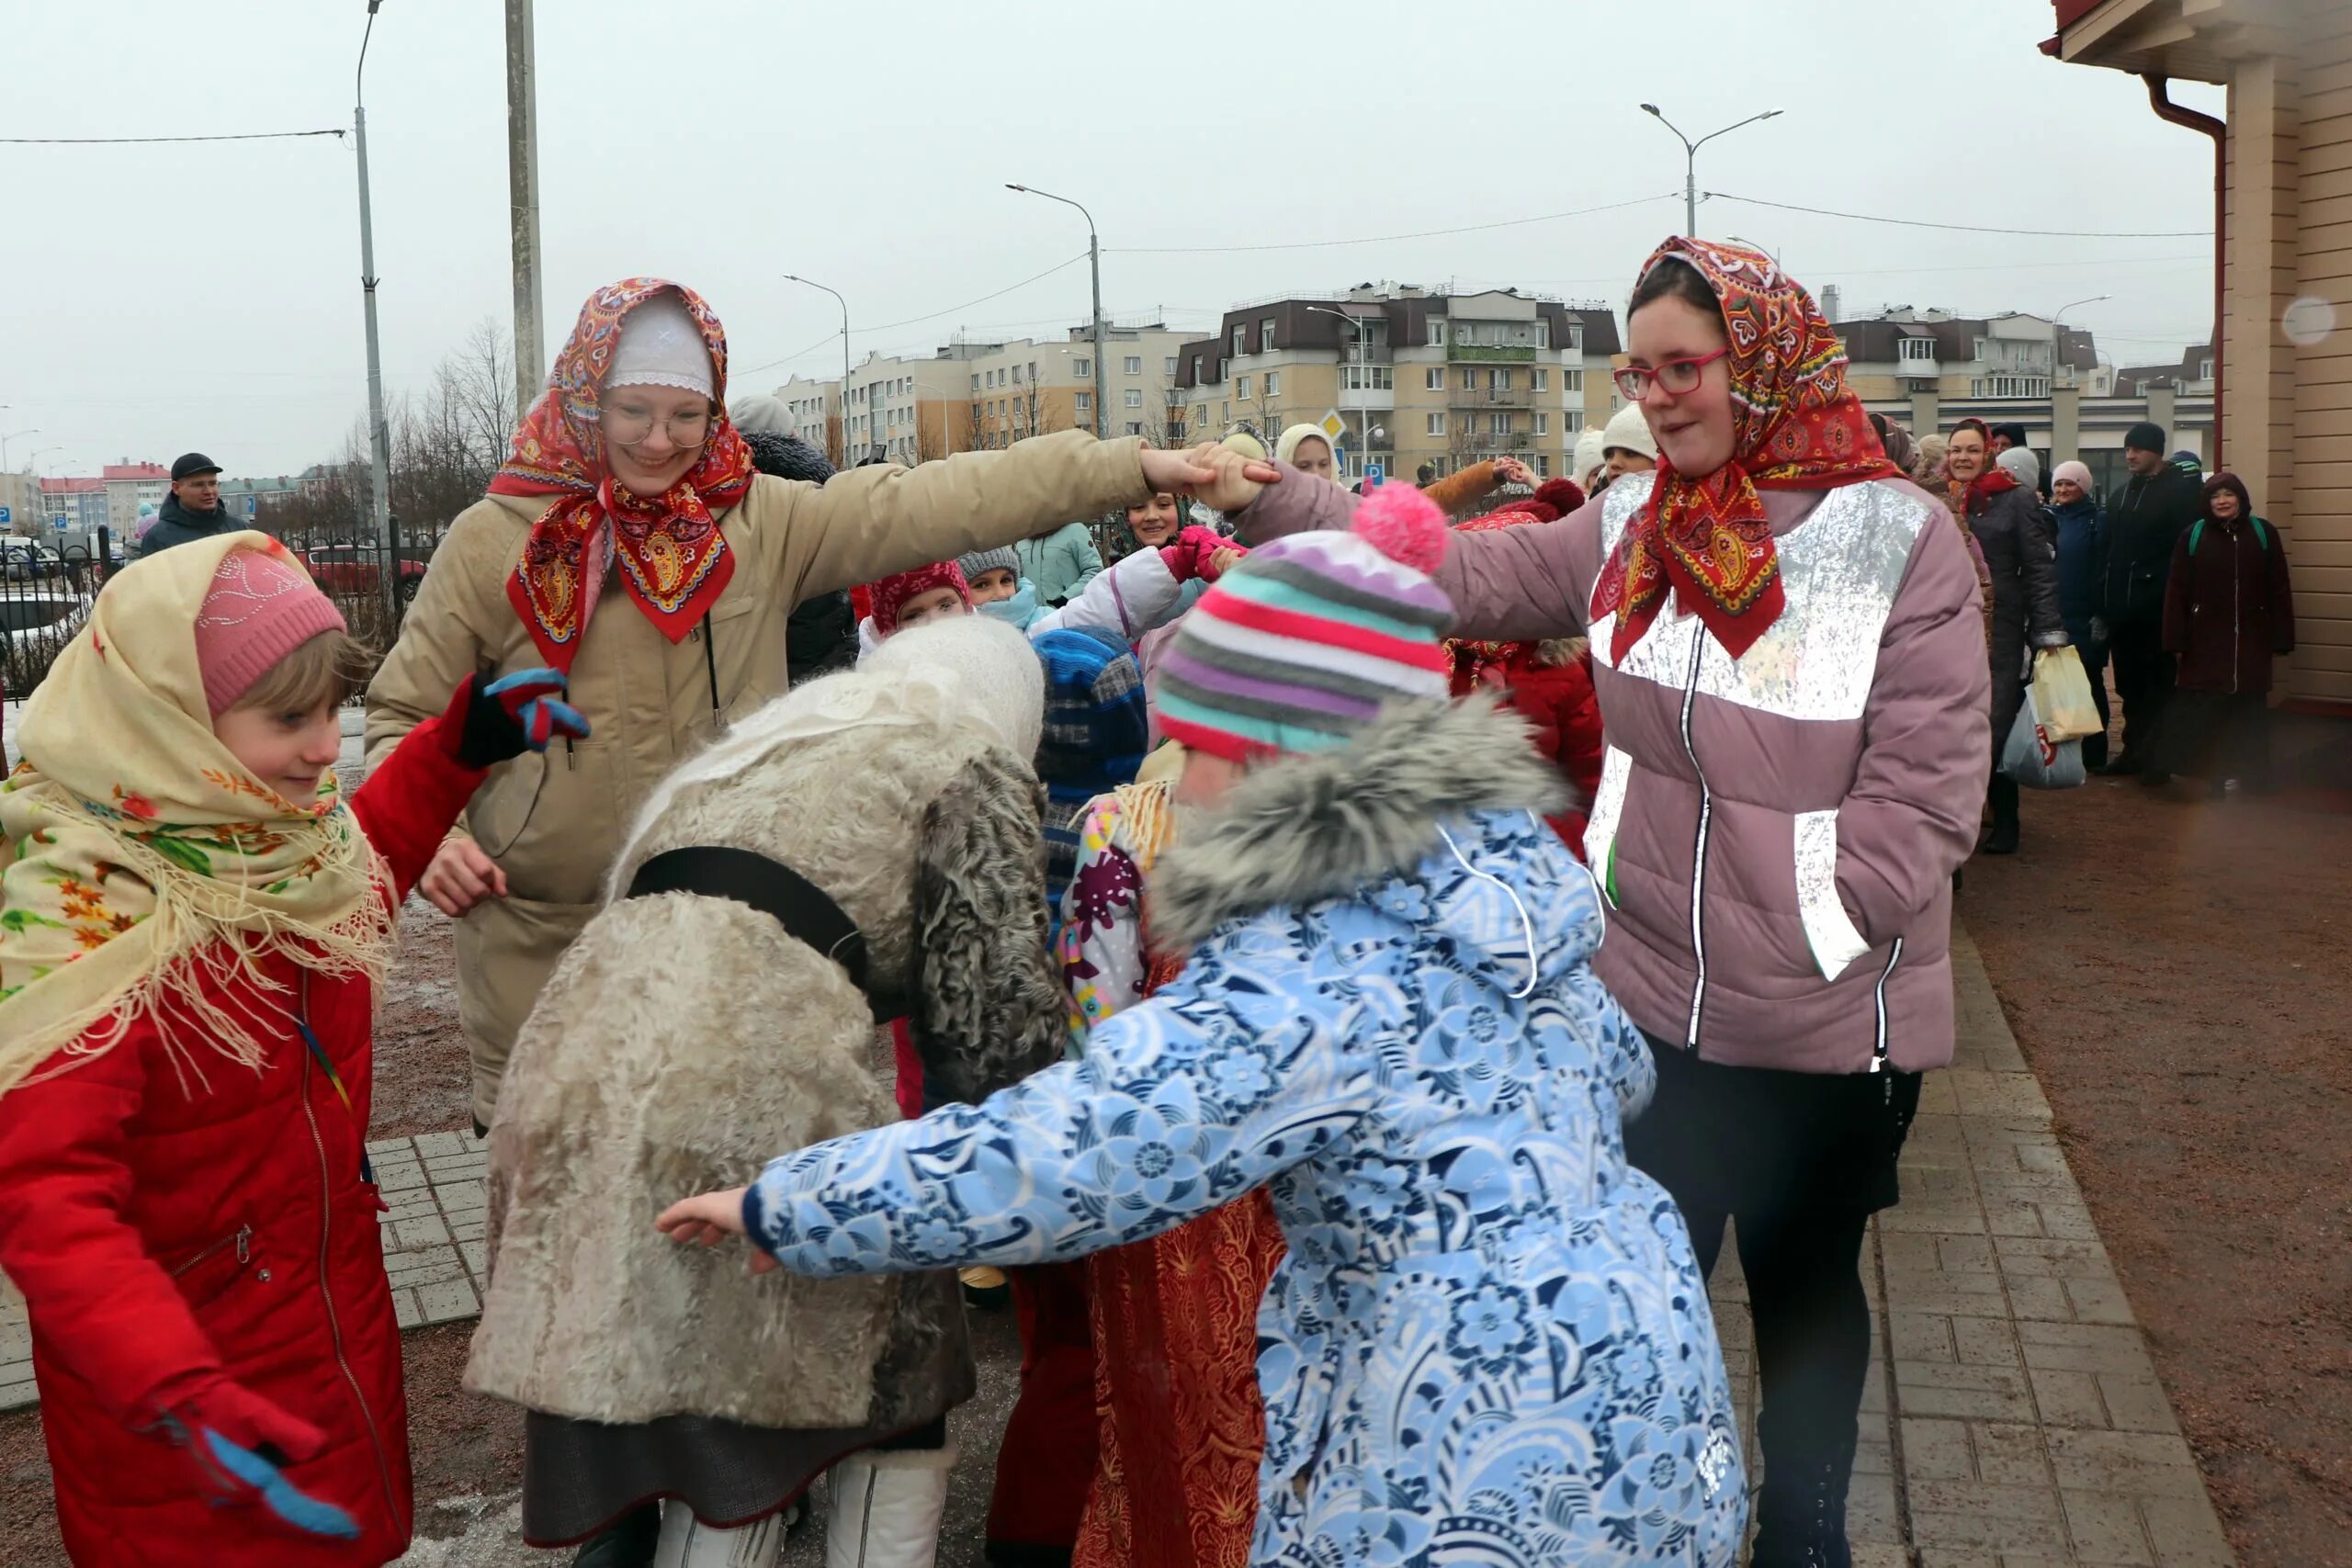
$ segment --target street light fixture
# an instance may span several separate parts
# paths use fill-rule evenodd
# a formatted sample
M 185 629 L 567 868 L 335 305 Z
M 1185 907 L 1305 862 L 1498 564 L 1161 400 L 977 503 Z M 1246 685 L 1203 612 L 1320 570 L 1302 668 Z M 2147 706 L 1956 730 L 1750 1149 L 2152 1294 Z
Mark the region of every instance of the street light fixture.
M 6 455 L 6 444 L 10 441 L 30 434 L 40 433 L 37 426 L 11 433 L 0 434 L 0 472 L 9 471 Z
M 1034 195 L 1075 208 L 1086 218 L 1090 231 L 1090 256 L 1092 277 L 1092 323 L 1095 433 L 1099 440 L 1107 438 L 1107 416 L 1104 356 L 1104 329 L 1099 265 L 1099 238 L 1091 215 L 1083 205 L 1072 199 L 1019 184 L 1007 182 L 1006 188 L 1018 193 Z
M 1731 234 L 1726 236 L 1732 242 L 1745 245 L 1768 256 L 1772 260 L 1775 267 L 1786 271 L 1781 265 L 1780 254 L 1759 242 L 1736 234 Z
M 2080 306 L 2111 299 L 2114 296 L 2105 294 L 2072 301 L 2059 309 L 2052 320 L 2053 374 L 2058 367 L 2055 362 L 2063 351 L 2064 318 L 2068 311 Z M 2071 387 L 2075 384 L 2070 375 L 2065 385 Z
M 840 304 L 842 316 L 842 353 L 843 373 L 841 393 L 841 468 L 852 467 L 849 457 L 848 397 L 851 371 L 851 355 L 849 314 L 845 299 L 836 289 L 797 275 L 782 275 L 785 279 L 820 289 L 832 295 Z
M 368 19 L 355 73 L 355 141 L 357 169 L 362 276 L 368 395 L 373 518 L 385 565 L 379 573 L 388 629 L 398 626 L 400 571 L 389 502 L 389 433 L 384 408 L 372 239 L 372 221 L 364 106 L 364 70 L 366 54 L 380 0 L 368 0 Z
M 1374 431 L 1366 397 L 1369 390 L 1369 317 L 1331 308 L 1308 304 L 1304 308 L 1310 312 L 1324 314 L 1347 321 L 1358 337 L 1359 397 L 1356 403 L 1359 431 L 1359 474 L 1369 465 Z
M 1696 150 L 1709 141 L 1748 125 L 1774 118 L 1784 112 L 1778 108 L 1767 110 L 1703 136 L 1693 141 L 1665 118 L 1657 104 L 1644 103 L 1639 106 L 1643 111 L 1657 118 L 1684 144 L 1686 151 L 1686 234 L 1695 237 L 1695 206 L 1696 202 L 1695 163 Z

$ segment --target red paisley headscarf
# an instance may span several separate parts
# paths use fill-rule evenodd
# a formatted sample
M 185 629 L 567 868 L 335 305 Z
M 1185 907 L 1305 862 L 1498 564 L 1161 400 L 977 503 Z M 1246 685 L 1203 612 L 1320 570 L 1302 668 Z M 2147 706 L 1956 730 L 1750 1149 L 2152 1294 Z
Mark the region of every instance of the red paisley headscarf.
M 725 413 L 726 345 L 723 327 L 700 296 L 682 284 L 640 276 L 608 285 L 591 295 L 552 370 L 547 390 L 523 420 L 513 439 L 513 455 L 490 483 L 492 494 L 558 497 L 533 525 L 507 594 L 546 662 L 568 673 L 610 561 L 617 558 L 628 593 L 668 640 L 678 643 L 700 622 L 731 579 L 736 562 L 712 512 L 734 505 L 747 493 L 755 470 L 749 447 Z M 628 313 L 664 292 L 675 293 L 696 322 L 711 357 L 716 416 L 698 461 L 662 495 L 647 498 L 629 492 L 607 470 L 601 431 L 600 397 Z
M 1822 490 L 1897 474 L 1859 400 L 1847 389 L 1843 345 L 1809 296 L 1767 256 L 1748 248 L 1676 237 L 1664 242 L 1645 265 L 1644 275 L 1670 256 L 1690 265 L 1704 277 L 1719 301 L 1728 338 L 1735 447 L 1733 458 L 1714 473 L 1695 477 L 1679 474 L 1662 454 L 1650 501 L 1631 522 L 1596 581 L 1592 616 L 1615 614 L 1611 660 L 1622 659 L 1653 622 L 1669 589 L 1735 659 L 1741 655 L 1775 622 L 1785 605 L 1774 540 L 1758 491 L 1763 489 Z

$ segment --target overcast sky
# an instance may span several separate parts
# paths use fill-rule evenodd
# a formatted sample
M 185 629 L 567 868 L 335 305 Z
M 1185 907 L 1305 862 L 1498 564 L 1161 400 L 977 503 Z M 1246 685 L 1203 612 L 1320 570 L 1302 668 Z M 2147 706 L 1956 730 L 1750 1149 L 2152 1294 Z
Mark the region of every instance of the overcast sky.
M 1106 310 L 1204 325 L 1236 299 L 1381 280 L 1520 287 L 1618 305 L 1651 244 L 1681 226 L 1682 147 L 1636 107 L 1650 99 L 1693 137 L 1771 107 L 1787 112 L 1702 150 L 1700 188 L 1846 212 L 1993 226 L 2109 231 L 2210 230 L 2211 144 L 2154 118 L 2136 79 L 2046 60 L 2048 0 L 1938 6 L 1887 0 L 1691 0 L 1608 6 L 1564 0 L 1357 0 L 1351 5 L 892 0 L 874 6 L 688 0 L 541 0 L 537 11 L 538 119 L 549 354 L 591 286 L 632 273 L 668 276 L 701 288 L 729 326 L 738 393 L 840 366 L 834 300 L 777 277 L 804 272 L 849 297 L 855 351 L 924 351 L 954 335 L 1046 335 L 1085 319 L 1084 263 L 979 301 L 1084 251 L 1077 213 L 1001 187 L 1017 180 L 1085 200 L 1102 228 Z M 0 405 L 10 465 L 58 475 L 202 448 L 235 475 L 288 472 L 333 455 L 366 402 L 354 153 L 346 139 L 169 146 L 0 146 Z M 0 137 L 188 135 L 347 127 L 365 1 L 0 0 L 8 72 Z M 384 363 L 390 392 L 416 387 L 481 318 L 511 321 L 502 8 L 497 0 L 383 0 L 366 70 Z M 2119 363 L 2169 359 L 2209 325 L 2211 238 L 2082 239 L 1951 233 L 1716 201 L 1700 207 L 1701 233 L 1756 240 L 1815 290 L 1839 284 L 1849 314 L 1885 302 L 2046 312 L 2091 294 L 2116 298 L 2071 311 Z M 1510 220 L 1667 195 L 1618 210 L 1528 224 Z M 1311 243 L 1501 223 L 1472 232 L 1348 244 Z M 2218 115 L 2219 90 L 2182 84 L 2177 97 Z

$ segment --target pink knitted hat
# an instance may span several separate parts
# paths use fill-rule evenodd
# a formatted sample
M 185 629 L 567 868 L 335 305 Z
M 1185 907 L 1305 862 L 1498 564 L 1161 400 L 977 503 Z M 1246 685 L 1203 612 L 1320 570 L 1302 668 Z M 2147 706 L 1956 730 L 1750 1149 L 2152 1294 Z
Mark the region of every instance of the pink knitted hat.
M 281 554 L 234 548 L 222 558 L 193 627 L 196 649 L 210 715 L 215 717 L 230 709 L 288 654 L 318 635 L 347 630 L 343 615 L 298 565 Z

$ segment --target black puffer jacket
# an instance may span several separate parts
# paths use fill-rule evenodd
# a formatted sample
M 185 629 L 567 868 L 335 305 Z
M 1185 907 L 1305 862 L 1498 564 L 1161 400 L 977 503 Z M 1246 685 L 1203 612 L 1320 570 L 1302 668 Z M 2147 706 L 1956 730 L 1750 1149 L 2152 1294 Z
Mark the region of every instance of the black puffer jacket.
M 2167 463 L 2149 476 L 2133 476 L 2108 505 L 2109 552 L 2102 595 L 2105 617 L 2111 626 L 2160 625 L 2165 614 L 2166 581 L 2177 540 L 2203 511 L 2201 479 Z
M 2021 704 L 2027 668 L 2027 649 L 2064 646 L 2069 640 L 2061 616 L 2054 548 L 2040 499 L 2032 490 L 2017 487 L 1970 499 L 1968 523 L 1984 556 L 1994 596 L 1988 652 L 1992 679 L 1992 749 L 1996 761 Z

